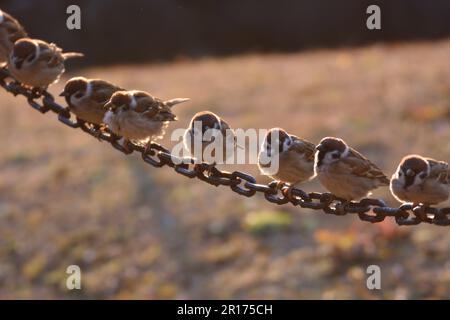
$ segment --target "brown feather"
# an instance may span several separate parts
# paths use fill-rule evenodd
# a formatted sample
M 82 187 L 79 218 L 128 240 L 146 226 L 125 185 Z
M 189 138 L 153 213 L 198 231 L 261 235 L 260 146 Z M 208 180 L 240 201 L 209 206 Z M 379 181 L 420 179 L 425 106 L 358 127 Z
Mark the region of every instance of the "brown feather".
M 167 105 L 162 100 L 147 93 L 142 91 L 136 91 L 132 93 L 135 99 L 136 99 L 137 105 L 134 111 L 143 115 L 143 116 L 152 120 L 163 121 L 176 121 L 176 116 L 172 113 L 171 108 Z
M 92 88 L 92 92 L 90 98 L 96 102 L 101 103 L 105 103 L 111 98 L 112 94 L 118 91 L 122 91 L 126 90 L 122 88 L 114 85 L 106 81 L 98 79 L 92 79 L 91 82 Z
M 289 151 L 294 151 L 299 153 L 304 156 L 305 160 L 313 162 L 314 160 L 316 148 L 315 150 L 315 144 L 312 143 L 306 140 L 305 140 L 293 135 L 289 135 L 293 140 L 293 144 L 290 146 Z
M 373 179 L 378 179 L 381 184 L 385 185 L 389 185 L 390 180 L 387 177 L 381 170 L 381 169 L 357 151 L 349 147 L 349 156 L 340 159 L 345 163 L 351 167 L 352 173 L 356 175 L 361 177 L 365 177 Z

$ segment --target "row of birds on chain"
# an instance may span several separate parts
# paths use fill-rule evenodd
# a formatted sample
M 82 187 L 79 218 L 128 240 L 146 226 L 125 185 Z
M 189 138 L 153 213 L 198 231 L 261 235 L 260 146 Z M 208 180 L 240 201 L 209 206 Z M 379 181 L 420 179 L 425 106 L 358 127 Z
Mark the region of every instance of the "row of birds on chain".
M 450 195 L 450 171 L 448 163 L 417 155 L 408 155 L 402 159 L 391 180 L 373 163 L 339 138 L 326 137 L 317 145 L 288 133 L 280 128 L 274 128 L 268 131 L 260 152 L 260 157 L 278 157 L 279 167 L 278 172 L 269 174 L 267 168 L 269 164 L 258 161 L 260 172 L 282 182 L 289 183 L 291 187 L 317 177 L 323 186 L 336 196 L 349 201 L 365 197 L 378 187 L 390 185 L 391 192 L 399 201 L 426 205 L 437 204 L 447 200 Z M 169 122 L 176 120 L 172 107 L 190 99 L 180 98 L 164 101 L 146 92 L 134 90 L 129 91 L 103 80 L 76 77 L 68 80 L 61 95 L 65 97 L 71 111 L 78 118 L 100 130 L 106 126 L 114 133 L 122 137 L 127 141 L 151 141 L 162 137 Z M 0 62 L 7 64 L 10 73 L 18 82 L 35 90 L 44 90 L 57 81 L 64 71 L 64 63 L 67 59 L 84 56 L 80 53 L 65 53 L 55 44 L 36 39 L 31 39 L 17 20 L 5 12 L 0 11 Z M 186 132 L 184 141 L 187 149 L 192 153 L 192 146 L 188 143 L 195 134 L 194 127 L 195 120 L 201 122 L 202 133 L 209 129 L 216 129 L 223 134 L 232 129 L 224 120 L 212 112 L 206 111 L 195 114 Z M 212 141 L 202 141 L 203 149 Z

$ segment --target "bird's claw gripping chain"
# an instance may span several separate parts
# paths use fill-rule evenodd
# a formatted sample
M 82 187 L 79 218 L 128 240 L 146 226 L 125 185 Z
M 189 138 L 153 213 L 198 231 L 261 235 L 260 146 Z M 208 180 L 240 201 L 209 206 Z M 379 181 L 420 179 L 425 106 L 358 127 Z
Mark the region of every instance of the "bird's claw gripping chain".
M 392 217 L 398 225 L 416 225 L 422 223 L 427 223 L 442 226 L 450 226 L 450 207 L 444 208 L 436 208 L 422 205 L 416 206 L 405 204 L 397 208 L 388 207 L 382 199 L 363 199 L 358 202 L 351 202 L 340 199 L 329 193 L 306 192 L 297 188 L 293 188 L 288 184 L 275 181 L 268 184 L 258 184 L 254 177 L 246 173 L 238 171 L 228 172 L 219 170 L 214 165 L 203 163 L 198 164 L 195 160 L 191 158 L 175 161 L 176 157 L 166 148 L 158 144 L 152 142 L 145 146 L 126 141 L 126 146 L 120 142 L 121 138 L 106 129 L 97 129 L 79 119 L 72 116 L 68 107 L 64 107 L 56 103 L 54 98 L 47 90 L 40 91 L 27 88 L 10 77 L 7 68 L 1 68 L 0 73 L 0 86 L 15 96 L 20 95 L 25 97 L 32 108 L 42 113 L 54 112 L 60 122 L 72 128 L 78 128 L 99 140 L 110 143 L 114 148 L 126 154 L 130 154 L 135 152 L 140 153 L 143 160 L 154 167 L 158 168 L 166 166 L 173 168 L 175 172 L 192 179 L 196 178 L 214 186 L 226 186 L 236 193 L 246 197 L 251 197 L 258 193 L 263 194 L 267 201 L 280 205 L 290 203 L 295 206 L 315 210 L 321 210 L 327 214 L 338 215 L 357 214 L 360 220 L 375 223 L 384 221 L 386 217 Z

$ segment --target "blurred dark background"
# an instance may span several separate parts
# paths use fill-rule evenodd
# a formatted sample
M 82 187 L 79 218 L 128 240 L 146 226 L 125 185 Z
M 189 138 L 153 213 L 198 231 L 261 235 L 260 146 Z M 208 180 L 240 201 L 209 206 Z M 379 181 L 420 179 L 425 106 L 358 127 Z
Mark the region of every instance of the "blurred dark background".
M 199 57 L 209 55 L 227 55 L 245 52 L 295 51 L 306 48 L 360 45 L 378 41 L 406 41 L 420 39 L 436 39 L 450 34 L 450 0 L 420 0 L 373 1 L 357 0 L 336 1 L 332 0 L 248 0 L 244 1 L 232 0 L 222 1 L 200 0 L 131 0 L 85 1 L 27 0 L 1 0 L 0 8 L 16 16 L 26 27 L 32 36 L 52 41 L 67 49 L 84 51 L 87 57 L 81 62 L 88 64 L 153 61 L 167 60 L 185 57 Z M 78 4 L 82 11 L 82 30 L 69 31 L 65 26 L 67 16 L 66 9 L 69 4 Z M 370 31 L 366 29 L 366 7 L 374 3 L 381 7 L 382 30 Z
M 174 173 L 170 168 L 152 169 L 137 154 L 127 157 L 79 130 L 70 130 L 53 116 L 31 111 L 25 99 L 0 91 L 0 133 L 2 137 L 0 163 L 0 299 L 390 299 L 446 299 L 450 298 L 450 229 L 427 224 L 412 227 L 398 227 L 390 216 L 376 225 L 360 221 L 355 215 L 335 216 L 287 205 L 277 206 L 266 201 L 263 195 L 247 198 Z M 403 156 L 412 153 L 450 161 L 450 0 L 392 0 L 388 1 L 338 0 L 272 0 L 123 1 L 113 0 L 68 1 L 46 0 L 0 1 L 0 7 L 21 20 L 32 36 L 55 42 L 67 50 L 84 51 L 86 58 L 71 61 L 60 82 L 49 88 L 54 95 L 61 92 L 66 81 L 73 76 L 104 79 L 128 89 L 145 90 L 161 98 L 190 97 L 192 101 L 174 109 L 180 121 L 171 123 L 162 145 L 172 147 L 169 131 L 186 127 L 197 111 L 212 110 L 236 128 L 284 128 L 289 132 L 316 143 L 325 136 L 339 136 L 373 161 L 390 177 Z M 76 3 L 82 8 L 82 31 L 69 31 L 66 27 L 66 6 Z M 382 31 L 366 30 L 366 7 L 372 3 L 381 6 Z M 82 290 L 66 290 L 67 267 L 76 264 L 82 269 Z M 368 290 L 366 267 L 375 264 L 382 268 L 382 290 Z M 245 171 L 256 177 L 259 184 L 271 181 L 260 175 L 256 165 L 218 166 L 225 171 Z M 385 199 L 390 207 L 399 205 L 386 188 L 378 188 L 372 197 Z M 307 192 L 322 192 L 326 190 L 315 180 L 300 187 Z M 450 200 L 439 206 L 450 207 Z

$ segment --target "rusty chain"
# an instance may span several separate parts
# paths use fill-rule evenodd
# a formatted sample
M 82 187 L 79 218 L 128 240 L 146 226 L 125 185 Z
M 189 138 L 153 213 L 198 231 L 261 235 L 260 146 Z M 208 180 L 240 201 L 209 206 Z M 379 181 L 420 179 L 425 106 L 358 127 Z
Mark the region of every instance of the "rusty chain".
M 251 175 L 240 171 L 228 172 L 219 170 L 214 166 L 203 163 L 195 165 L 195 159 L 189 158 L 181 163 L 176 158 L 168 149 L 156 143 L 151 143 L 147 146 L 129 142 L 127 149 L 118 141 L 122 138 L 115 135 L 106 129 L 102 131 L 93 127 L 79 119 L 74 119 L 68 108 L 57 104 L 53 96 L 47 91 L 39 92 L 26 88 L 11 78 L 7 69 L 3 67 L 0 71 L 0 86 L 15 96 L 20 95 L 25 97 L 32 108 L 42 113 L 53 112 L 57 115 L 59 121 L 72 128 L 77 128 L 101 141 L 109 142 L 113 147 L 123 153 L 128 154 L 135 152 L 140 153 L 143 160 L 152 166 L 158 168 L 166 166 L 173 168 L 175 172 L 189 178 L 196 178 L 214 186 L 228 186 L 237 194 L 247 197 L 251 197 L 258 193 L 262 193 L 267 201 L 280 205 L 290 203 L 294 205 L 314 210 L 321 210 L 327 214 L 339 215 L 356 214 L 361 220 L 373 223 L 384 221 L 386 217 L 393 217 L 398 225 L 416 225 L 422 222 L 442 226 L 450 226 L 450 207 L 444 208 L 436 208 L 422 205 L 414 207 L 410 204 L 404 204 L 397 208 L 388 207 L 384 200 L 367 198 L 356 202 L 348 202 L 329 193 L 306 192 L 297 188 L 289 188 L 289 184 L 281 183 L 274 181 L 266 185 L 257 183 L 256 179 Z

